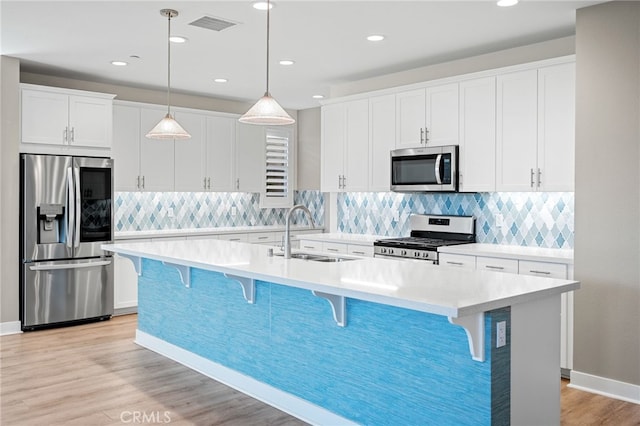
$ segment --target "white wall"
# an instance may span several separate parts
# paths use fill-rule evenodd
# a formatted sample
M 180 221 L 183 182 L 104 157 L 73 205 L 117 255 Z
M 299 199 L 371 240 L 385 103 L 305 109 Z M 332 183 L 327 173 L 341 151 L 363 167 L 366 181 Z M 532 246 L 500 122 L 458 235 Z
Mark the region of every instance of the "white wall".
M 640 2 L 610 2 L 578 10 L 576 38 L 576 148 L 575 223 L 575 277 L 583 286 L 575 295 L 574 371 L 640 386 L 640 110 Z M 636 398 L 640 402 L 640 388 Z
M 19 232 L 19 152 L 18 148 L 19 126 L 19 61 L 11 57 L 0 56 L 0 117 L 1 121 L 0 140 L 0 323 L 19 321 L 19 248 L 18 244 Z

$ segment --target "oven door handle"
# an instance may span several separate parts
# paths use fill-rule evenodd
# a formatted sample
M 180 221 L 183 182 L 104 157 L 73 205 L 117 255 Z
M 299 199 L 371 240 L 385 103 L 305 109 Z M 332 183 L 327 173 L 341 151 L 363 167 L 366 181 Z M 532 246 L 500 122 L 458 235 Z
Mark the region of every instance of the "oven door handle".
M 442 180 L 440 174 L 441 170 L 440 166 L 442 159 L 442 154 L 438 154 L 436 158 L 435 165 L 435 173 L 436 183 L 440 185 L 442 184 Z

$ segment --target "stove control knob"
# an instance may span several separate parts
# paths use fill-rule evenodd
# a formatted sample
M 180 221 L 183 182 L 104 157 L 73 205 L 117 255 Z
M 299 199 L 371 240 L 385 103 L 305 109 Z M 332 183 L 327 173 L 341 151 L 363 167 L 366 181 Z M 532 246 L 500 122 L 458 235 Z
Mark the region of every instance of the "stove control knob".
M 423 255 L 424 258 L 428 258 L 429 257 L 429 253 L 428 252 L 424 252 Z
M 401 254 L 402 256 L 406 256 L 407 255 L 407 251 L 405 250 L 401 250 Z
M 414 257 L 419 257 L 421 256 L 420 252 L 415 252 L 414 255 Z
M 391 247 L 388 251 L 388 254 L 392 254 L 390 255 L 394 254 L 394 251 Z
M 387 252 L 387 249 L 385 248 L 381 248 L 380 251 L 383 255 L 384 254 Z

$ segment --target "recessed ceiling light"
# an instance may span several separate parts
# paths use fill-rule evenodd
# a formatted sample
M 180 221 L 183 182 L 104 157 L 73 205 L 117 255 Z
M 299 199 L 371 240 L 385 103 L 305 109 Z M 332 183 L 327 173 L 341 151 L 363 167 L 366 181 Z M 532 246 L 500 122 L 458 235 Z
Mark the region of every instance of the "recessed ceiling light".
M 270 10 L 271 9 L 274 7 L 273 3 L 270 2 L 268 3 L 264 1 L 257 1 L 259 2 L 254 2 L 252 6 L 256 9 L 259 10 L 267 10 L 267 6 Z
M 170 36 L 169 39 L 171 42 L 181 44 L 179 43 L 184 43 L 188 41 L 188 38 L 182 36 L 178 36 L 176 35 L 174 36 Z
M 228 80 L 224 78 L 216 78 L 215 77 L 214 82 L 219 83 L 224 83 L 228 82 Z
M 497 5 L 503 7 L 507 7 L 515 5 L 518 3 L 518 0 L 498 0 L 497 3 Z
M 287 66 L 292 65 L 295 63 L 293 60 L 280 60 L 279 63 L 281 65 Z
M 114 60 L 115 61 L 111 61 L 111 64 L 115 66 L 127 66 L 128 64 L 128 63 L 124 61 L 120 61 Z
M 325 97 L 322 95 L 313 95 L 312 98 L 317 99 L 322 99 Z
M 371 35 L 367 37 L 368 42 L 369 41 L 381 41 L 385 39 L 386 38 L 382 35 Z

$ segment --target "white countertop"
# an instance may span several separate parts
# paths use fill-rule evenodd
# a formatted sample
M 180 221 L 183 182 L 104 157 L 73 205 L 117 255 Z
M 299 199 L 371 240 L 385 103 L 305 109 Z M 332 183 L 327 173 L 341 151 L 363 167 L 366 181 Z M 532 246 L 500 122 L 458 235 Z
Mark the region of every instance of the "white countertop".
M 505 258 L 509 258 L 521 260 L 540 261 L 573 265 L 573 250 L 569 249 L 558 249 L 534 247 L 527 247 L 512 245 L 486 244 L 474 243 L 472 244 L 463 244 L 451 246 L 439 247 L 437 252 L 444 253 L 478 256 Z
M 123 231 L 115 232 L 114 238 L 116 241 L 120 240 L 154 238 L 181 236 L 188 236 L 214 234 L 229 234 L 259 232 L 284 232 L 286 226 L 282 225 L 267 226 L 261 226 L 227 227 L 196 228 L 156 230 L 134 231 Z M 291 227 L 292 231 L 312 230 L 321 232 L 324 228 L 315 228 L 307 226 L 296 225 Z
M 346 244 L 373 245 L 373 242 L 379 239 L 386 238 L 391 238 L 382 236 L 367 234 L 334 233 L 320 233 L 316 234 L 305 234 L 302 239 L 315 241 L 344 243 Z
M 432 265 L 426 262 L 373 258 L 364 258 L 344 262 L 326 263 L 269 256 L 267 247 L 245 243 L 216 240 L 190 240 L 186 241 L 166 241 L 110 244 L 101 246 L 106 250 L 121 254 L 151 259 L 203 269 L 221 272 L 295 287 L 452 317 L 464 316 L 524 302 L 538 298 L 578 289 L 579 283 L 574 281 L 483 271 L 473 271 Z

